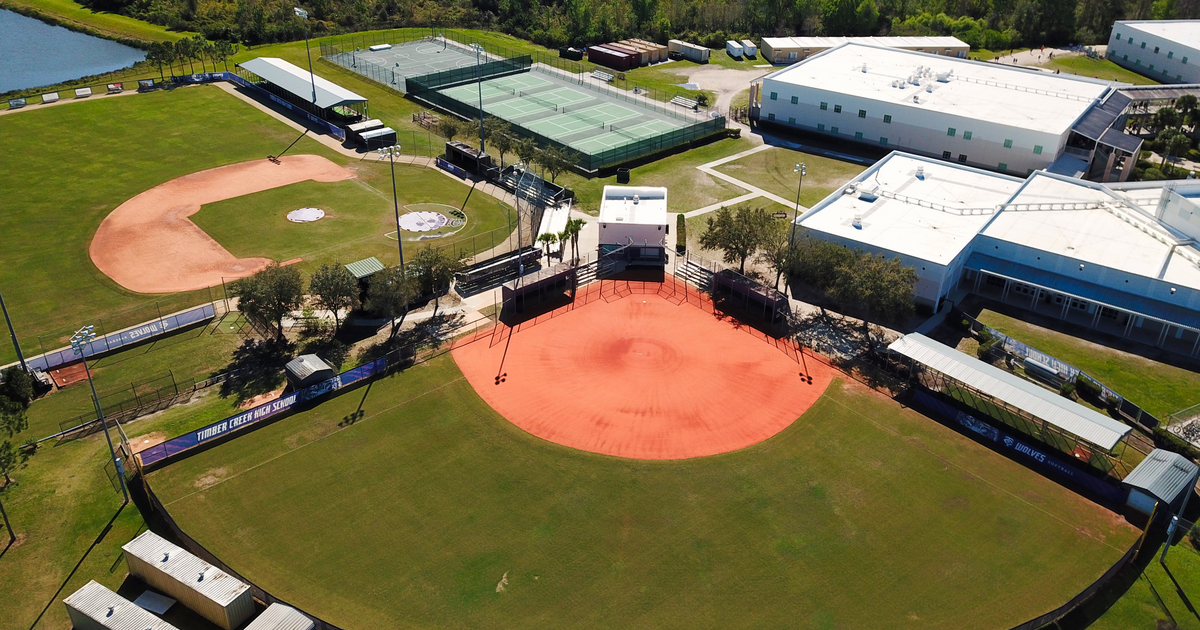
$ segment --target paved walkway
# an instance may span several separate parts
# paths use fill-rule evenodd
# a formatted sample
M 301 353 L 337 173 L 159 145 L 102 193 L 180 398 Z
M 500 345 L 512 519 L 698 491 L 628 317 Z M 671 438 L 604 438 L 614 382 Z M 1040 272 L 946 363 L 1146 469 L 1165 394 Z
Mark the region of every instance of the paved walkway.
M 794 208 L 796 204 L 779 196 L 714 169 L 719 166 L 759 152 L 771 149 L 776 147 L 769 144 L 762 144 L 753 148 L 695 167 L 700 171 L 749 191 L 747 194 L 713 204 L 685 213 L 685 218 L 691 218 L 705 214 L 723 207 L 734 205 L 760 197 L 765 197 L 790 208 Z M 801 212 L 806 211 L 806 208 L 801 207 Z

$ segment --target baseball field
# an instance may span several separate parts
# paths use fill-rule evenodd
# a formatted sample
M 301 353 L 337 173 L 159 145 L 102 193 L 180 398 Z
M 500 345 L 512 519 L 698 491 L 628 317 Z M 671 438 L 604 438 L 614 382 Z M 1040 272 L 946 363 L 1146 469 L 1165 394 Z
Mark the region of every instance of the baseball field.
M 444 355 L 152 473 L 149 482 L 181 527 L 238 571 L 275 595 L 343 627 L 604 627 L 1007 628 L 1064 603 L 1112 565 L 1139 533 L 1124 520 L 959 434 L 851 381 L 836 380 L 796 422 L 757 445 L 721 455 L 670 461 L 627 459 L 576 450 L 540 439 L 510 423 L 482 400 L 450 355 Z
M 6 242 L 0 282 L 24 351 L 30 355 L 62 345 L 70 331 L 103 316 L 109 329 L 143 322 L 146 306 L 168 312 L 222 296 L 219 290 L 137 292 L 126 287 L 99 269 L 88 248 L 106 218 L 125 203 L 156 188 L 209 169 L 261 161 L 284 150 L 299 134 L 217 87 L 201 86 L 144 94 L 105 98 L 7 114 L 0 125 L 0 145 L 14 147 L 46 142 L 47 150 L 27 151 L 0 170 L 0 189 L 10 191 L 0 215 L 0 233 L 23 235 Z M 335 152 L 306 137 L 288 155 L 317 155 L 347 172 L 345 181 L 303 181 L 203 206 L 194 218 L 222 252 L 283 262 L 299 257 L 305 270 L 336 259 L 348 262 L 373 255 L 390 265 L 397 261 L 391 202 L 391 180 L 387 165 L 371 157 L 361 161 Z M 462 208 L 470 188 L 429 168 L 396 165 L 400 205 L 428 202 Z M 508 209 L 491 197 L 474 193 L 465 208 L 469 221 L 456 237 L 476 235 L 507 225 Z M 128 252 L 137 263 L 136 270 L 160 275 L 187 261 L 178 241 L 169 240 Z M 325 208 L 328 217 L 312 224 L 288 223 L 286 212 L 305 207 Z M 0 349 L 0 365 L 16 359 L 14 351 L 6 343 Z M 122 321 L 122 312 L 137 311 L 136 321 Z

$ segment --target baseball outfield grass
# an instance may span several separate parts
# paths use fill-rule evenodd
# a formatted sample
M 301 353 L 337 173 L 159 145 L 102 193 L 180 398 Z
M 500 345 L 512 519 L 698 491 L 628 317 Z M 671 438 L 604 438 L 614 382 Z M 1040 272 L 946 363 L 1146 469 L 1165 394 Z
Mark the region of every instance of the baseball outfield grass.
M 855 385 L 836 384 L 791 428 L 762 444 L 728 455 L 674 462 L 632 461 L 579 452 L 532 438 L 496 415 L 468 386 L 450 356 L 443 356 L 155 472 L 149 482 L 183 528 L 240 572 L 280 597 L 344 627 L 605 627 L 998 628 L 1011 626 L 1063 603 L 1102 573 L 1139 533 L 1122 519 L 928 419 Z
M 147 320 L 146 312 L 168 312 L 221 297 L 207 290 L 169 295 L 136 294 L 125 290 L 97 270 L 88 256 L 88 244 L 101 221 L 119 204 L 152 187 L 188 173 L 277 154 L 297 137 L 292 129 L 215 87 L 201 86 L 137 95 L 107 97 L 5 115 L 0 126 L 0 145 L 19 147 L 48 142 L 51 149 L 22 152 L 22 159 L 10 161 L 0 172 L 0 190 L 8 191 L 0 218 L 0 235 L 21 235 L 17 238 L 3 238 L 5 264 L 0 267 L 0 286 L 25 352 L 31 355 L 60 346 L 71 330 L 102 317 L 109 331 Z M 440 202 L 459 207 L 467 197 L 468 187 L 424 168 L 397 165 L 397 175 L 411 187 L 400 190 L 415 200 Z M 303 138 L 291 152 L 315 153 L 368 172 L 367 183 L 390 194 L 390 177 L 381 165 L 361 162 L 334 153 L 312 139 Z M 503 225 L 505 213 L 489 198 L 477 193 L 471 199 L 480 230 Z M 374 231 L 379 242 L 343 246 L 329 253 L 352 261 L 389 248 L 381 230 Z M 10 344 L 0 344 L 0 365 L 16 359 Z M 241 237 L 280 243 L 261 229 Z M 290 244 L 306 252 L 318 252 L 319 247 L 311 242 Z M 333 220 L 327 224 L 335 227 L 353 222 Z M 262 228 L 246 223 L 233 228 Z M 352 230 L 346 238 L 359 238 Z
M 810 207 L 824 198 L 864 170 L 866 166 L 856 163 L 843 161 L 781 147 L 773 147 L 718 166 L 716 170 L 734 177 L 788 200 L 796 200 L 798 176 L 795 172 L 795 164 L 802 163 L 806 164 L 807 173 L 800 191 L 800 204 L 804 207 Z M 767 200 L 756 200 L 756 204 Z M 771 204 L 770 208 L 774 211 L 775 205 Z

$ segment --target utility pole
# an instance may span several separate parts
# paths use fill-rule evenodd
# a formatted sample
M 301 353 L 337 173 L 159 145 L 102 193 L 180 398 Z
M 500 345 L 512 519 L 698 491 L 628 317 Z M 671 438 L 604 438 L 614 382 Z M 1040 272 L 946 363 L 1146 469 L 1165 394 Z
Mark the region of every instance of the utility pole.
M 12 343 L 20 363 L 23 370 L 28 373 L 29 370 L 22 352 L 19 346 L 18 340 L 2 296 L 0 293 L 0 310 L 2 310 L 9 330 Z

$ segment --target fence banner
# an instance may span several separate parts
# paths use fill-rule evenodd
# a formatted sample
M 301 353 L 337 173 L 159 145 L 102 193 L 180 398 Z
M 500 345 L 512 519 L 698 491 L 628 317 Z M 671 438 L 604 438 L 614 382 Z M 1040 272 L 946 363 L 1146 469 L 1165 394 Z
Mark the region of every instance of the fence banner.
M 149 338 L 163 335 L 180 328 L 212 319 L 215 315 L 214 305 L 210 303 L 156 320 L 150 321 L 134 327 L 105 335 L 97 338 L 84 347 L 87 357 L 92 358 L 119 348 L 144 341 Z M 26 364 L 32 369 L 47 371 L 77 361 L 80 357 L 70 348 L 65 348 L 26 360 Z
M 1125 495 L 1122 489 L 1095 477 L 1052 454 L 1018 439 L 984 421 L 965 413 L 922 390 L 916 390 L 914 400 L 917 404 L 945 418 L 956 422 L 963 427 L 1017 455 L 1023 461 L 1034 464 L 1034 468 L 1039 469 L 1050 477 L 1076 484 L 1113 503 L 1123 503 Z
M 142 464 L 148 466 L 254 424 L 280 415 L 300 404 L 349 386 L 384 372 L 389 364 L 388 357 L 383 357 L 368 364 L 351 369 L 336 376 L 288 395 L 162 443 L 140 453 Z

